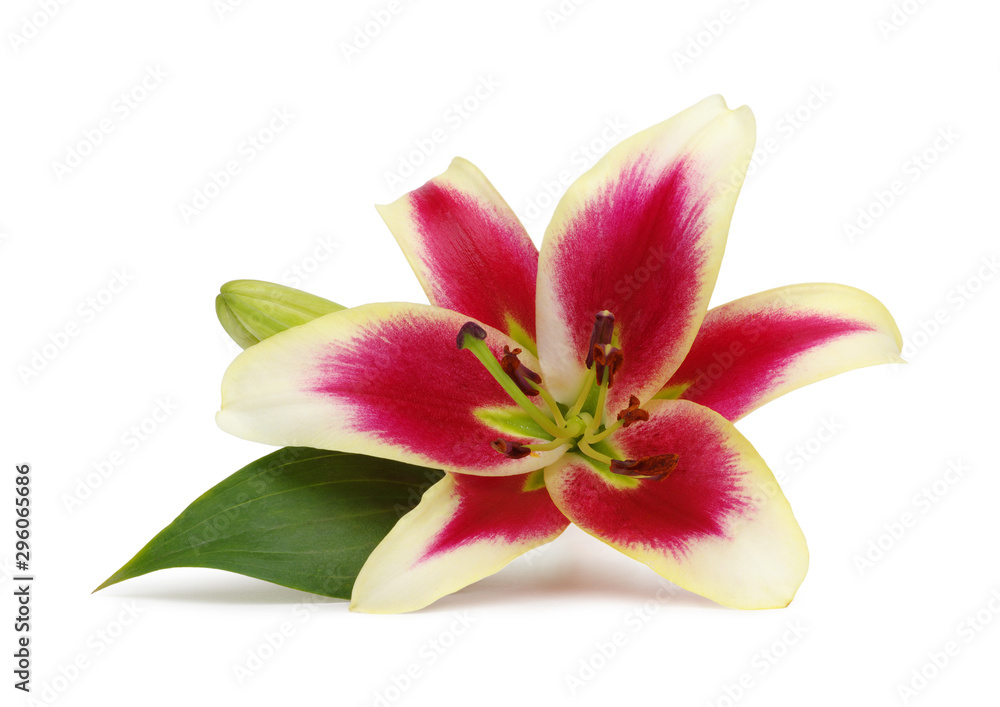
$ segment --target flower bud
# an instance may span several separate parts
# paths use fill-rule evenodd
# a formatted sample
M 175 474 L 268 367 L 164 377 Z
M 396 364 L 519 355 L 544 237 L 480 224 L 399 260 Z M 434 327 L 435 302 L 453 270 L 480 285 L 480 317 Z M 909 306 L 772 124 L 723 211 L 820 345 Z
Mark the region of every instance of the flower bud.
M 277 333 L 312 320 L 323 315 L 342 310 L 343 306 L 300 290 L 269 282 L 243 279 L 231 281 L 223 285 L 216 299 L 216 312 L 222 326 L 235 342 L 245 349 Z

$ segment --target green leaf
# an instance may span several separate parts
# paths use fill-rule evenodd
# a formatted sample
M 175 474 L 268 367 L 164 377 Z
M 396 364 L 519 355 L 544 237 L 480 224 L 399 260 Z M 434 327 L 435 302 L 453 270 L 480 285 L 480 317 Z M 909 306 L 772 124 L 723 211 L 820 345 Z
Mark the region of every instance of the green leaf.
M 175 567 L 202 567 L 219 569 L 330 597 L 349 598 L 356 577 L 366 559 L 397 521 L 418 503 L 423 492 L 444 475 L 440 471 L 372 457 L 300 447 L 286 447 L 249 464 L 195 500 L 188 508 L 144 547 L 138 554 L 94 591 L 153 571 Z

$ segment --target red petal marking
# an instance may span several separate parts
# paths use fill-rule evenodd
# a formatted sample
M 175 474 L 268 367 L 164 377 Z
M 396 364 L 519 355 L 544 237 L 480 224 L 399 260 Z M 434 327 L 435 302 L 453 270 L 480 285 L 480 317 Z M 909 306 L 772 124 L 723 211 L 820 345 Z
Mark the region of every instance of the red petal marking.
M 560 473 L 556 495 L 564 511 L 576 524 L 610 542 L 625 546 L 639 545 L 671 553 L 679 560 L 686 555 L 691 544 L 710 538 L 727 539 L 735 521 L 753 513 L 753 501 L 745 487 L 739 454 L 728 446 L 729 431 L 719 424 L 720 418 L 705 409 L 684 401 L 664 401 L 651 404 L 649 422 L 617 433 L 612 438 L 624 457 L 635 459 L 673 453 L 679 456 L 677 464 L 665 478 L 640 480 L 635 488 L 627 488 L 607 480 L 580 457 L 573 455 L 578 461 Z
M 473 542 L 490 541 L 513 543 L 548 537 L 563 530 L 570 523 L 553 503 L 545 486 L 529 491 L 523 491 L 528 475 L 489 477 L 454 474 L 455 482 L 455 493 L 459 498 L 459 505 L 454 514 L 429 546 L 420 559 L 422 561 Z
M 743 309 L 734 312 L 725 305 L 708 313 L 687 356 L 667 385 L 691 384 L 680 397 L 711 408 L 730 420 L 736 420 L 753 410 L 767 393 L 782 382 L 786 370 L 795 363 L 797 357 L 813 348 L 857 332 L 876 331 L 875 327 L 864 322 L 804 311 L 761 308 L 749 312 Z
M 312 390 L 319 395 L 328 395 L 352 408 L 345 426 L 422 455 L 445 466 L 480 470 L 499 469 L 512 463 L 490 447 L 498 433 L 474 415 L 476 408 L 514 408 L 509 396 L 473 355 L 455 348 L 455 335 L 466 318 L 449 311 L 426 307 L 425 312 L 373 321 L 352 339 L 330 343 L 318 364 Z M 501 355 L 503 345 L 513 343 L 494 330 L 485 341 L 495 355 Z M 509 439 L 514 444 L 528 444 L 539 440 L 518 437 Z
M 621 407 L 630 392 L 649 388 L 649 377 L 662 369 L 664 362 L 681 356 L 689 341 L 689 330 L 703 306 L 702 269 L 708 257 L 700 240 L 704 230 L 702 194 L 696 167 L 680 159 L 671 169 L 651 175 L 648 158 L 642 157 L 622 172 L 621 176 L 583 206 L 570 223 L 563 238 L 553 242 L 554 291 L 565 321 L 572 330 L 573 348 L 582 363 L 587 355 L 596 311 L 612 311 L 625 361 L 616 377 L 617 393 L 612 394 L 611 408 Z
M 460 312 L 507 333 L 509 315 L 535 340 L 535 285 L 537 273 L 538 252 L 513 212 L 501 212 L 491 205 L 461 191 L 431 181 L 410 193 L 414 221 L 423 235 L 421 255 L 424 265 L 432 276 L 427 294 L 432 304 Z

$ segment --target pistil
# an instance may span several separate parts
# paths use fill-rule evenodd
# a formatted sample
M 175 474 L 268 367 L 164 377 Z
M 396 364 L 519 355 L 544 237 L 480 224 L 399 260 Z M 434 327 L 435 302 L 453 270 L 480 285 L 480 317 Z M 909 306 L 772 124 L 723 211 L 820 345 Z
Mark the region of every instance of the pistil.
M 570 436 L 568 432 L 545 415 L 537 406 L 533 404 L 519 387 L 505 372 L 498 361 L 485 343 L 486 331 L 476 323 L 470 321 L 463 325 L 457 337 L 457 348 L 470 350 L 517 404 L 527 413 L 547 432 L 554 437 L 566 438 Z

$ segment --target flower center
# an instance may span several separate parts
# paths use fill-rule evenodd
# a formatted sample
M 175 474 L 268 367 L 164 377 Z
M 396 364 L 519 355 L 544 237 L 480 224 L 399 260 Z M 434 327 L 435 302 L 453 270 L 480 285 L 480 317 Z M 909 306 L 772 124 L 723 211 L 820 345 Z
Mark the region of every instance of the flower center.
M 457 348 L 471 351 L 508 394 L 550 437 L 550 441 L 522 446 L 503 439 L 496 439 L 491 445 L 495 451 L 513 459 L 552 450 L 568 444 L 614 473 L 635 478 L 659 480 L 664 479 L 677 464 L 677 454 L 658 455 L 637 460 L 614 458 L 615 451 L 604 441 L 619 429 L 649 419 L 649 413 L 641 409 L 639 398 L 630 395 L 629 406 L 618 412 L 614 424 L 604 425 L 607 394 L 624 359 L 623 352 L 612 344 L 615 319 L 611 312 L 603 311 L 596 314 L 586 359 L 587 370 L 576 402 L 571 406 L 560 405 L 544 387 L 540 375 L 523 365 L 519 359 L 520 349 L 504 346 L 502 357 L 498 361 L 485 343 L 486 331 L 473 321 L 465 323 L 457 335 Z M 544 404 L 545 410 L 534 404 L 529 398 L 539 396 Z

